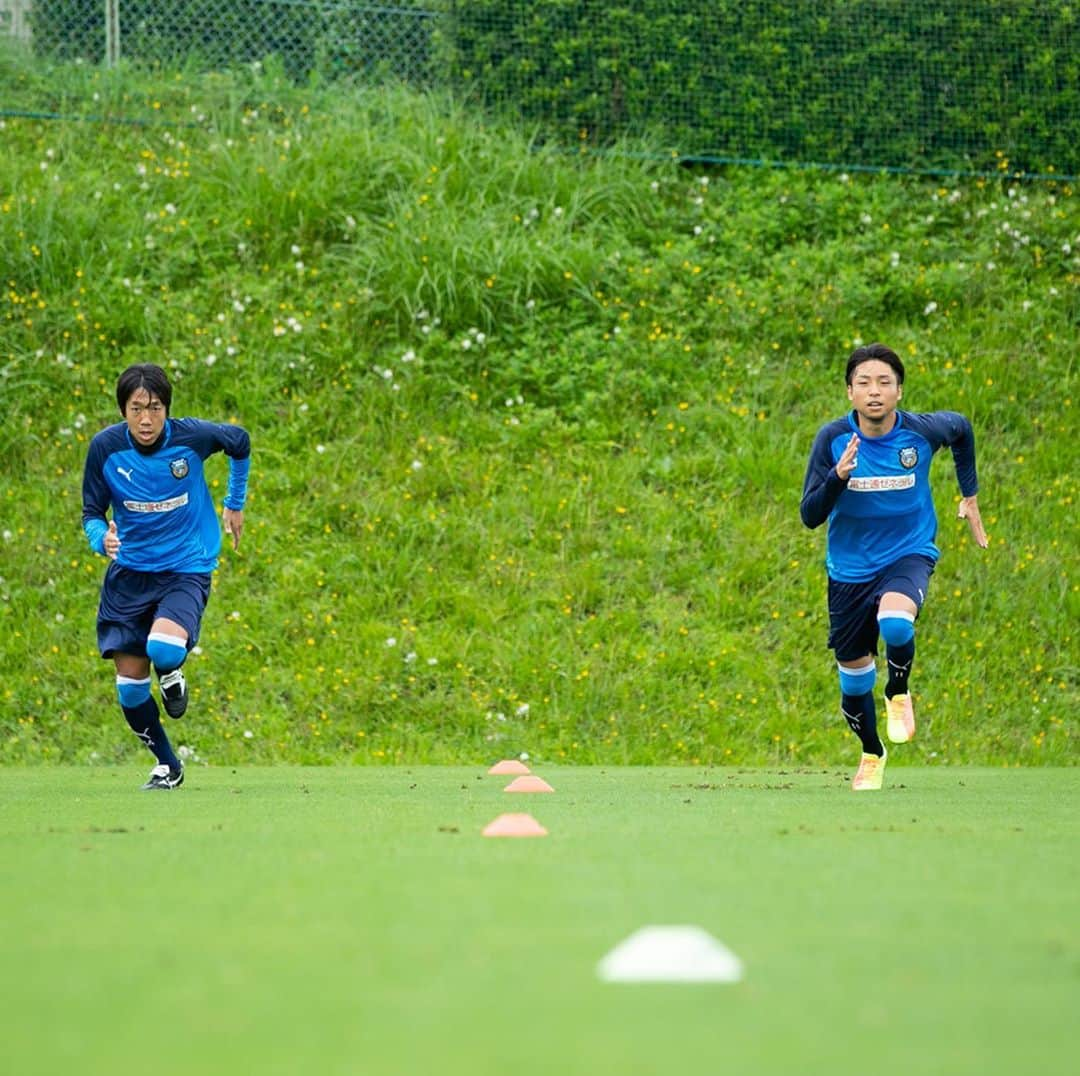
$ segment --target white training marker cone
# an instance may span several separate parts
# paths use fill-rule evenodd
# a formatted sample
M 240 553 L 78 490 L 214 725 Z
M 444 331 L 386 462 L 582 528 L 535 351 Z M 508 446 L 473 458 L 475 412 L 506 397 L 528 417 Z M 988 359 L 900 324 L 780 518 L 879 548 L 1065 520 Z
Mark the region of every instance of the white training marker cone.
M 597 966 L 597 977 L 606 982 L 634 982 L 733 983 L 743 978 L 743 966 L 740 959 L 704 929 L 697 926 L 648 926 L 637 931 L 609 952 Z

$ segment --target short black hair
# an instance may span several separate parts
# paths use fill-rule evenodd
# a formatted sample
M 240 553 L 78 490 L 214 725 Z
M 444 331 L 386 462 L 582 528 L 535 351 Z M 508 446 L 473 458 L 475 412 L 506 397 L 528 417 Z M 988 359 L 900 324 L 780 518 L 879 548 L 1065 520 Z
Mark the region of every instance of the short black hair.
M 116 389 L 116 397 L 121 415 L 125 415 L 127 404 L 132 395 L 140 389 L 145 389 L 152 397 L 156 396 L 164 406 L 167 414 L 170 408 L 172 396 L 172 387 L 164 370 L 155 364 L 144 363 L 129 366 L 119 377 Z
M 848 359 L 845 376 L 846 384 L 851 385 L 855 369 L 864 362 L 872 360 L 878 360 L 886 363 L 894 370 L 899 385 L 903 385 L 905 374 L 904 365 L 896 353 L 885 345 L 880 343 L 874 343 L 857 348 Z

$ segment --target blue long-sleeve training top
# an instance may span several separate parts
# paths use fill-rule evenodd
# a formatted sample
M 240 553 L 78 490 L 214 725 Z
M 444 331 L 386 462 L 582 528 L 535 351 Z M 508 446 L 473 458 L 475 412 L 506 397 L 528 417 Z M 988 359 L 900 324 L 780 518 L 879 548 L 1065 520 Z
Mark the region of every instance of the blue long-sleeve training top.
M 244 508 L 251 451 L 249 434 L 242 427 L 188 418 L 166 420 L 161 438 L 149 450 L 136 445 L 123 422 L 100 431 L 90 442 L 83 476 L 83 527 L 92 549 L 103 554 L 107 510 L 111 507 L 121 544 L 116 562 L 123 567 L 146 572 L 208 573 L 216 568 L 221 545 L 221 528 L 204 473 L 203 460 L 220 451 L 230 457 L 228 485 L 223 505 L 238 512 Z
M 936 545 L 937 520 L 928 479 L 932 457 L 941 447 L 951 447 L 960 491 L 965 497 L 978 493 L 974 435 L 970 422 L 960 413 L 949 411 L 922 413 L 897 411 L 895 427 L 883 437 L 868 437 L 860 432 L 854 412 L 821 428 L 814 441 L 805 478 L 800 511 L 804 525 L 814 528 L 828 521 L 826 565 L 830 577 L 843 583 L 871 580 L 883 569 L 906 555 L 921 554 L 937 560 L 941 552 Z M 853 433 L 860 434 L 857 466 L 846 481 L 838 476 L 835 467 Z

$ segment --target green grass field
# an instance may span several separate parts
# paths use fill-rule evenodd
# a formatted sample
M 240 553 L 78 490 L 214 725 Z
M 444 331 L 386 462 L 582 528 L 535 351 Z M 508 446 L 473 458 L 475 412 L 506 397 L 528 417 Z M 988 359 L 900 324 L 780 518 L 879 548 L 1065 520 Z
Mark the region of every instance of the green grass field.
M 4 1070 L 13 1073 L 365 1073 L 675 1073 L 686 1072 L 1062 1073 L 1072 1068 L 1080 964 L 1077 769 L 894 768 L 882 795 L 853 796 L 847 769 L 562 768 L 537 770 L 556 790 L 553 795 L 512 796 L 480 767 L 190 768 L 186 788 L 174 795 L 140 795 L 141 767 L 4 768 L 0 782 L 0 950 Z M 744 960 L 747 977 L 738 985 L 604 985 L 594 972 L 602 955 L 646 924 L 698 924 Z M 551 831 L 541 840 L 491 840 L 479 836 L 484 825 L 505 811 L 529 811 Z

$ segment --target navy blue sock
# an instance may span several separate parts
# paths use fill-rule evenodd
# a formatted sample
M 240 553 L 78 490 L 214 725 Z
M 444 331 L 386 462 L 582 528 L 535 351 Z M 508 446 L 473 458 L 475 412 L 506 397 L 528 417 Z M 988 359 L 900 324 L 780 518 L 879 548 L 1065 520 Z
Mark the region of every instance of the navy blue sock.
M 168 737 L 160 721 L 160 712 L 157 704 L 153 697 L 148 697 L 145 701 L 134 707 L 121 706 L 129 726 L 161 763 L 166 763 L 174 770 L 180 770 L 181 764 L 174 752 Z
M 884 755 L 885 749 L 878 735 L 876 723 L 876 709 L 873 691 L 858 696 L 842 694 L 841 706 L 843 715 L 852 730 L 859 738 L 862 744 L 864 753 L 876 755 L 880 757 Z
M 884 693 L 887 698 L 891 699 L 896 695 L 908 693 L 908 681 L 915 654 L 915 642 L 914 637 L 906 643 L 901 645 L 886 645 L 886 655 L 889 675 Z

